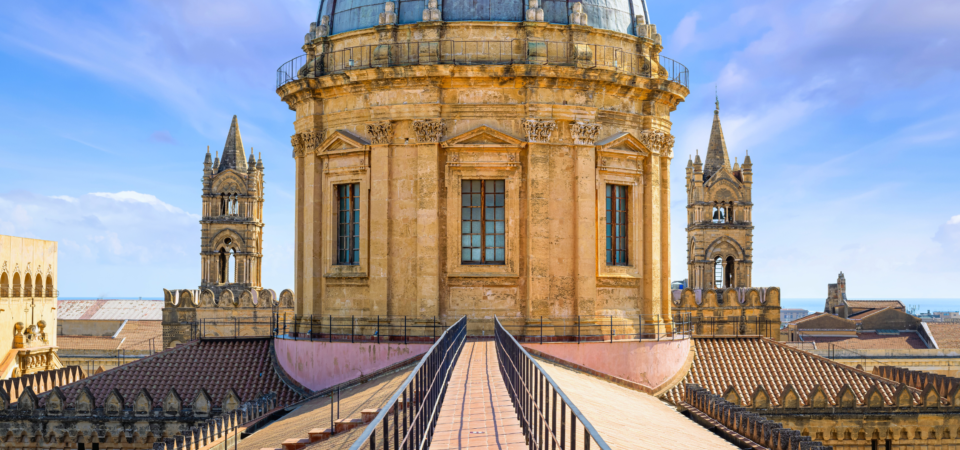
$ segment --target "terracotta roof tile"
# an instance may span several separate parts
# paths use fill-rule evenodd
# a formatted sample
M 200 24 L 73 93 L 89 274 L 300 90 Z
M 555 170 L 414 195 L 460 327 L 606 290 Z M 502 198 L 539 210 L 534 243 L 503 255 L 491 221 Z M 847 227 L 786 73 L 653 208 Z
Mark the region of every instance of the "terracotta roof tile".
M 194 341 L 118 367 L 65 386 L 61 388 L 68 402 L 74 402 L 84 386 L 90 390 L 98 406 L 102 404 L 112 389 L 118 389 L 126 402 L 132 403 L 141 389 L 145 387 L 157 406 L 171 389 L 175 389 L 185 404 L 191 403 L 200 388 L 205 389 L 215 406 L 219 406 L 228 390 L 233 389 L 242 401 L 249 401 L 267 393 L 274 392 L 278 394 L 278 407 L 300 400 L 301 396 L 285 384 L 277 374 L 272 363 L 270 339 L 243 339 L 239 340 L 214 340 Z
M 948 323 L 926 322 L 925 323 L 936 341 L 939 348 L 960 348 L 960 323 Z
M 158 321 L 162 320 L 162 309 L 165 302 L 157 300 L 58 300 L 57 309 L 57 320 L 153 320 Z
M 882 308 L 891 307 L 905 309 L 904 305 L 898 300 L 847 300 L 847 305 L 852 308 Z
M 842 386 L 849 385 L 859 403 L 863 403 L 868 390 L 875 384 L 887 403 L 891 403 L 898 384 L 889 380 L 857 370 L 804 351 L 791 348 L 766 338 L 750 337 L 735 338 L 695 338 L 696 357 L 686 377 L 664 396 L 675 404 L 682 400 L 686 383 L 694 383 L 718 395 L 723 395 L 729 387 L 733 387 L 745 405 L 749 405 L 753 394 L 759 386 L 763 386 L 770 396 L 771 404 L 778 405 L 781 395 L 788 386 L 792 386 L 803 403 L 807 402 L 808 396 L 817 384 L 822 386 L 831 404 L 837 404 L 837 396 Z M 919 391 L 911 389 L 915 403 L 919 403 Z
M 895 335 L 889 334 L 880 334 L 873 332 L 860 332 L 856 336 L 840 337 L 805 335 L 801 337 L 804 342 L 816 342 L 819 348 L 826 348 L 824 344 L 831 343 L 838 347 L 849 349 L 927 349 L 928 347 L 916 332 L 912 331 L 905 331 Z
M 127 321 L 116 337 L 100 336 L 57 335 L 57 346 L 64 350 L 116 350 L 121 349 L 135 351 L 147 351 L 162 348 L 162 321 Z

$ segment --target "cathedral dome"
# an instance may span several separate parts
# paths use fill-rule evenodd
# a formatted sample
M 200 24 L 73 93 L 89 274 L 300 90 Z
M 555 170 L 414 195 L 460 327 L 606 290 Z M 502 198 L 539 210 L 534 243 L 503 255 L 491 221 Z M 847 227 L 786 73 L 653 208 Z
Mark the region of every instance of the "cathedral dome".
M 529 0 L 438 0 L 442 21 L 480 21 L 523 22 Z M 321 0 L 317 22 L 324 16 L 330 16 L 330 34 L 334 34 L 378 26 L 380 13 L 384 12 L 386 0 Z M 634 25 L 636 16 L 644 16 L 647 24 L 651 23 L 647 11 L 646 0 L 582 0 L 583 12 L 587 14 L 589 26 L 633 35 L 637 34 Z M 540 0 L 545 22 L 556 24 L 568 24 L 574 1 L 558 0 Z M 398 24 L 420 23 L 428 0 L 395 0 Z

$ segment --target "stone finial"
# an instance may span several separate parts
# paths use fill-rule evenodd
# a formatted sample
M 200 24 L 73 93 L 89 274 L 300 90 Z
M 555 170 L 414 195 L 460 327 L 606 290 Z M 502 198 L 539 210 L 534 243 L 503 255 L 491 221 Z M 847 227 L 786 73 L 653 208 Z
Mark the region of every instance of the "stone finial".
M 573 11 L 570 15 L 569 23 L 575 25 L 579 25 L 588 26 L 588 18 L 587 14 L 583 12 L 583 6 L 581 2 L 572 3 L 571 7 Z
M 441 21 L 441 14 L 439 9 L 437 0 L 429 0 L 427 8 L 423 11 L 423 22 Z
M 636 15 L 636 20 L 635 24 L 638 26 L 647 24 L 646 18 L 643 14 L 640 14 Z
M 393 1 L 388 1 L 384 4 L 385 12 L 379 14 L 379 25 L 395 25 L 398 21 L 398 17 L 395 11 L 396 5 Z
M 329 35 L 330 31 L 330 15 L 323 15 L 320 22 L 316 28 L 315 37 L 325 37 Z
M 317 36 L 317 22 L 310 22 L 309 32 L 304 36 L 304 44 L 310 44 Z
M 544 22 L 544 10 L 540 6 L 540 0 L 528 0 L 528 8 L 526 11 L 526 21 L 535 22 Z

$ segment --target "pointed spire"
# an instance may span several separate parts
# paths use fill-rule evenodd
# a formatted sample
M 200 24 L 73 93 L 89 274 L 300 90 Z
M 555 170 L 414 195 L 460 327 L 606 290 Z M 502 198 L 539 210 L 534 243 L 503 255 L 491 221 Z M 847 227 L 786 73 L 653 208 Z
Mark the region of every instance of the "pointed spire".
M 688 168 L 692 168 L 693 163 L 692 158 L 692 156 L 689 156 L 688 159 L 688 163 L 686 167 Z
M 735 157 L 735 162 L 733 168 L 734 171 L 736 171 L 740 170 L 740 166 L 738 162 L 737 161 L 737 157 Z
M 697 148 L 694 162 L 694 164 L 699 166 L 700 165 L 702 164 L 701 158 L 700 158 L 698 149 Z
M 261 171 L 263 171 L 264 167 L 260 153 L 258 153 L 257 165 L 257 169 Z
M 234 114 L 224 148 L 224 156 L 222 162 L 219 167 L 218 172 L 228 169 L 235 169 L 241 171 L 247 170 L 245 154 L 238 124 L 237 116 Z
M 253 149 L 251 146 L 251 153 L 249 159 L 247 163 L 248 168 L 248 172 L 252 172 L 256 170 L 256 161 L 253 153 Z
M 204 165 L 212 164 L 211 163 L 212 161 L 211 156 L 209 152 L 209 146 L 207 146 L 207 150 L 204 161 Z
M 719 103 L 717 99 L 717 108 L 715 112 L 704 169 L 704 180 L 708 179 L 722 167 L 730 167 L 729 159 L 724 139 L 719 117 Z
M 748 150 L 747 149 L 745 159 L 743 165 L 745 169 L 752 167 L 752 163 L 750 158 Z
M 216 151 L 216 155 L 213 164 L 213 169 L 215 172 L 218 171 L 219 166 L 220 162 L 219 157 L 219 151 Z

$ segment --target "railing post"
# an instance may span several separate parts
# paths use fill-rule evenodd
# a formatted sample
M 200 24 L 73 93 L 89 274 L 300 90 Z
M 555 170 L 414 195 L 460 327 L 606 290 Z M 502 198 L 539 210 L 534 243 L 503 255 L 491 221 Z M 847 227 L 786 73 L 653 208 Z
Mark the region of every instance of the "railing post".
M 543 344 L 543 316 L 540 316 L 540 343 Z
M 377 317 L 377 326 L 376 330 L 377 342 L 379 345 L 380 341 L 380 323 L 379 314 Z
M 581 322 L 579 314 L 577 317 L 577 342 L 579 345 L 580 341 L 581 328 Z
M 355 332 L 355 317 L 353 314 L 351 317 L 351 343 L 355 342 L 354 338 Z
M 333 331 L 332 314 L 328 316 L 329 318 L 329 326 L 328 333 L 329 331 L 328 337 L 330 342 L 332 343 Z
M 611 343 L 613 343 L 614 339 L 613 317 L 613 315 L 612 314 L 610 317 L 610 323 L 611 339 Z

